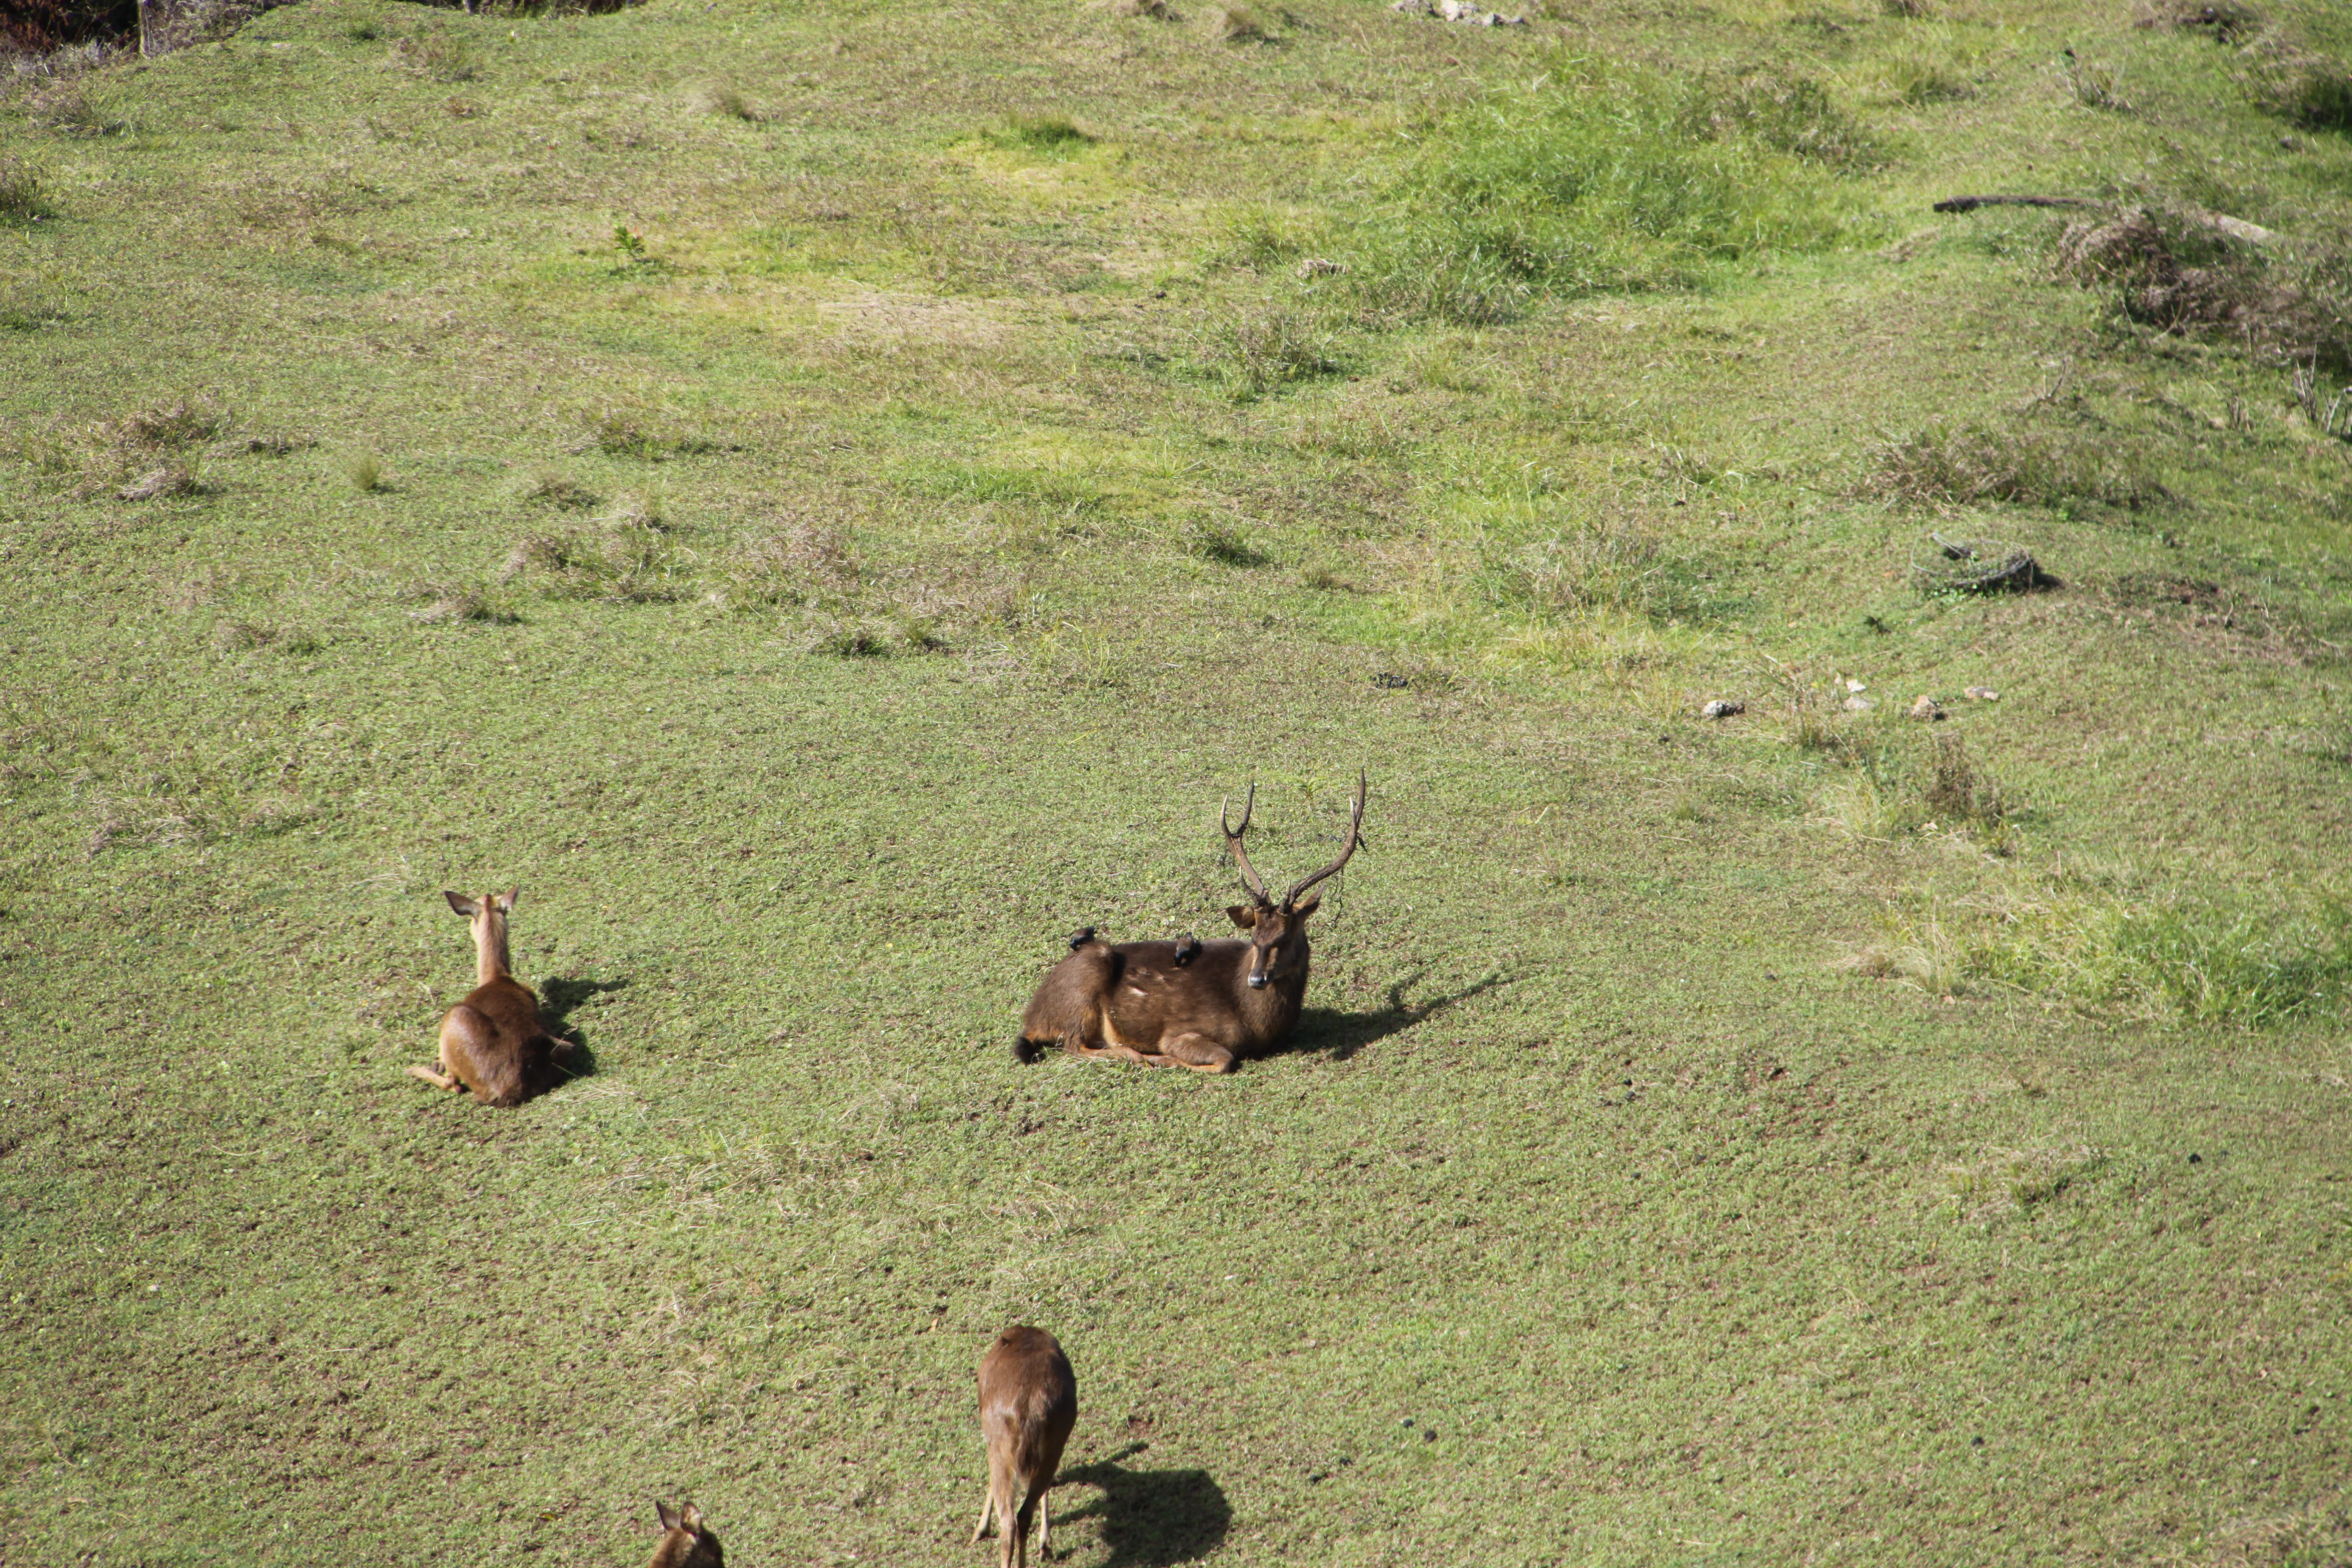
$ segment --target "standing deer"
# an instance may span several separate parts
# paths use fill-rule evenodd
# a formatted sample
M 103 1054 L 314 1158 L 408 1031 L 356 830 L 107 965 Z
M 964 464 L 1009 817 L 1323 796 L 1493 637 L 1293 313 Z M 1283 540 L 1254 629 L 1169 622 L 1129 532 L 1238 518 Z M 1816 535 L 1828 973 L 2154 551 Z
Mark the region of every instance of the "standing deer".
M 1025 1010 L 1013 1054 L 1024 1062 L 1033 1061 L 1051 1044 L 1087 1057 L 1115 1056 L 1153 1066 L 1173 1062 L 1204 1072 L 1230 1072 L 1244 1058 L 1261 1053 L 1293 1028 L 1304 1002 L 1310 956 L 1305 924 L 1320 902 L 1303 894 L 1343 868 L 1360 845 L 1366 784 L 1360 773 L 1346 841 L 1338 858 L 1273 900 L 1248 860 L 1243 844 L 1254 806 L 1254 784 L 1239 827 L 1227 824 L 1229 802 L 1221 805 L 1220 826 L 1253 902 L 1229 906 L 1227 915 L 1250 935 L 1244 940 L 1109 944 L 1095 940 L 1091 928 L 1073 939 L 1073 951 L 1045 977 Z
M 1026 1568 L 1028 1534 L 1033 1516 L 1037 1518 L 1040 1555 L 1051 1556 L 1050 1524 L 1045 1500 L 1078 1411 L 1074 1369 L 1054 1336 L 1035 1327 L 1013 1326 L 1000 1334 L 983 1358 L 978 1375 L 980 1418 L 988 1455 L 988 1489 L 971 1544 L 983 1540 L 992 1515 L 999 1525 L 999 1568 Z
M 446 889 L 444 895 L 453 910 L 468 919 L 477 949 L 478 984 L 444 1017 L 438 1038 L 438 1070 L 412 1065 L 408 1073 L 445 1089 L 467 1089 L 481 1104 L 515 1107 L 530 1094 L 551 1085 L 576 1045 L 546 1030 L 535 994 L 514 978 L 509 968 L 508 918 L 520 889 L 474 899 Z
M 700 1510 L 691 1500 L 677 1510 L 656 1500 L 657 1517 L 665 1533 L 647 1568 L 723 1568 L 723 1554 L 719 1540 L 705 1527 Z

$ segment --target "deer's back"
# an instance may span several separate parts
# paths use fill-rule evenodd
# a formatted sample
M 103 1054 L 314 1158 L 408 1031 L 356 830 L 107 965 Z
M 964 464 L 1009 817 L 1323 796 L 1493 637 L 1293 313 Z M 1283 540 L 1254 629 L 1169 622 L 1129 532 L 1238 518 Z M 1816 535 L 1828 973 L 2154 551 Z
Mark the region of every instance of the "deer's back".
M 540 1039 L 544 1033 L 534 992 L 509 975 L 502 975 L 470 991 L 461 1004 L 488 1020 L 500 1047 L 519 1051 Z
M 979 1373 L 981 1419 L 992 1447 L 1003 1439 L 1015 1442 L 1024 1469 L 1049 1468 L 1056 1462 L 1077 1413 L 1075 1371 L 1053 1335 L 1034 1327 L 1016 1326 L 1001 1334 L 984 1357 Z

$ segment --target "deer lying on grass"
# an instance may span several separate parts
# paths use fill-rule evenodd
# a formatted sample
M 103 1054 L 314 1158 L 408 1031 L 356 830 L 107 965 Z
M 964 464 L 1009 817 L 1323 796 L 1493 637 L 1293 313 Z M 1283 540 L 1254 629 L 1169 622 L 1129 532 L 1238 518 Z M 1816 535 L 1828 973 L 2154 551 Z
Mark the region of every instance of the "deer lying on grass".
M 408 1073 L 445 1089 L 467 1089 L 483 1104 L 510 1108 L 555 1081 L 576 1043 L 548 1032 L 541 1016 L 535 994 L 514 978 L 509 966 L 508 918 L 520 890 L 473 898 L 444 890 L 451 909 L 469 921 L 478 952 L 478 986 L 446 1014 L 438 1035 L 438 1070 L 412 1065 Z
M 719 1540 L 705 1528 L 699 1509 L 690 1501 L 677 1510 L 656 1500 L 657 1517 L 666 1533 L 647 1568 L 723 1568 L 723 1555 Z
M 988 1454 L 989 1485 L 971 1544 L 984 1539 L 992 1514 L 999 1526 L 999 1568 L 1026 1568 L 1028 1534 L 1033 1514 L 1037 1520 L 1040 1554 L 1051 1556 L 1050 1524 L 1045 1500 L 1077 1414 L 1075 1373 L 1067 1358 L 1052 1334 L 1034 1327 L 1014 1326 L 1001 1333 L 984 1356 L 978 1373 L 980 1417 Z
M 1293 1028 L 1304 1001 L 1310 959 L 1306 923 L 1320 901 L 1302 895 L 1342 868 L 1360 845 L 1366 786 L 1360 773 L 1346 841 L 1338 858 L 1273 901 L 1246 858 L 1243 844 L 1254 806 L 1254 785 L 1239 827 L 1227 825 L 1227 807 L 1221 805 L 1220 826 L 1253 902 L 1229 906 L 1227 915 L 1250 935 L 1246 940 L 1108 944 L 1095 940 L 1091 927 L 1072 938 L 1072 952 L 1049 972 L 1028 1005 L 1014 1048 L 1016 1058 L 1032 1062 L 1051 1044 L 1086 1057 L 1115 1056 L 1153 1066 L 1173 1061 L 1202 1072 L 1230 1072 L 1245 1058 L 1261 1053 Z

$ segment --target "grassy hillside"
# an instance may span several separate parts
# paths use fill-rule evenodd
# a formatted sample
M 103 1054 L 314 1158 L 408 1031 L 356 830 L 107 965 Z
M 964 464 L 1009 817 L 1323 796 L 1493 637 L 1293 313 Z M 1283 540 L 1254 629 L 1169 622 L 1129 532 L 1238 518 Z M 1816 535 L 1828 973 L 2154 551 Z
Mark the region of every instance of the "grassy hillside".
M 373 0 L 300 0 L 215 43 L 91 71 L 18 70 L 0 115 L 0 1563 L 642 1562 L 657 1495 L 700 1501 L 736 1563 L 964 1563 L 983 1476 L 970 1378 L 997 1328 L 1038 1321 L 1070 1350 L 1083 1407 L 1055 1502 L 1075 1564 L 2352 1561 L 2352 21 L 2315 0 L 2181 27 L 2121 4 L 1542 3 L 1524 26 L 1472 27 L 1352 0 L 1238 8 L 652 3 L 616 14 L 473 16 Z M 1223 1079 L 1010 1053 L 1020 1005 L 1076 925 L 1131 940 L 1217 930 L 1238 885 L 1212 826 L 1220 797 L 1258 781 L 1258 866 L 1286 882 L 1328 858 L 1361 765 L 1370 846 L 1326 900 L 1306 1019 L 1280 1052 Z M 589 1049 L 589 1072 L 516 1112 L 491 1111 L 407 1079 L 473 969 L 439 889 L 520 887 L 515 963 Z M 2030 593 L 1952 593 L 1934 535 L 2030 550 L 2048 580 Z M 1985 193 L 2091 204 L 1930 211 Z

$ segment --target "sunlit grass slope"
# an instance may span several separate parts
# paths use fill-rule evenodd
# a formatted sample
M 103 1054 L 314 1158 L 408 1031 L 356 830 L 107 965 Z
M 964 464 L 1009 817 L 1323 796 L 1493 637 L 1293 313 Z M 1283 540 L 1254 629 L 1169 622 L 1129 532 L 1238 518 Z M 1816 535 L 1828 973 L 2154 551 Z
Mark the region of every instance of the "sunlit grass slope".
M 1478 29 L 1349 0 L 1128 16 L 1095 7 L 655 3 L 607 16 L 473 16 L 369 0 L 301 0 L 219 43 L 88 73 L 12 78 L 0 138 L 0 1563 L 642 1563 L 658 1496 L 700 1502 L 736 1563 L 963 1563 L 983 1477 L 971 1374 L 1006 1322 L 1052 1328 L 1081 1383 L 1055 1531 L 1072 1563 L 2339 1563 L 2352 1553 L 2352 1134 L 2347 278 L 2352 144 L 2331 107 L 2352 43 L 2337 7 L 2283 3 L 2220 27 L 2163 5 L 1571 4 Z M 1326 903 L 1306 1018 L 1286 1048 L 1227 1079 L 1010 1054 L 1021 1003 L 1076 926 L 1125 940 L 1220 932 L 1237 888 L 1213 813 L 1255 779 L 1260 868 L 1286 882 L 1328 858 L 1361 766 L 1370 843 Z M 591 1071 L 520 1110 L 494 1112 L 405 1078 L 473 969 L 439 889 L 518 887 L 516 966 L 586 1047 Z M 1951 565 L 1933 536 L 2033 552 L 2045 581 L 2006 595 L 1922 591 Z M 2091 203 L 1935 215 L 1937 199 L 1990 193 Z

